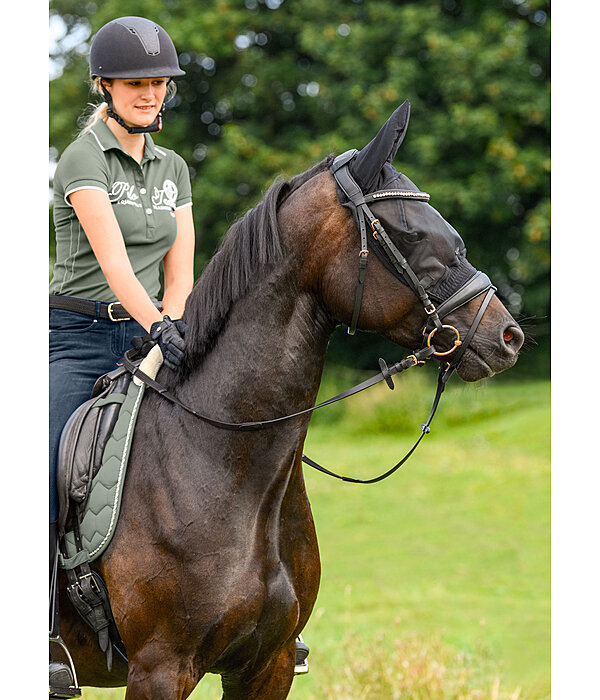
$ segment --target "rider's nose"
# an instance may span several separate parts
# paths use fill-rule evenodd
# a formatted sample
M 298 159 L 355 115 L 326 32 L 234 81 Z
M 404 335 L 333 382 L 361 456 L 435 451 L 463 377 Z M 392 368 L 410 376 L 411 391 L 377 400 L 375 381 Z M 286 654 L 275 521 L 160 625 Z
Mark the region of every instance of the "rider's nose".
M 504 328 L 502 335 L 502 339 L 505 346 L 511 351 L 516 354 L 520 349 L 524 342 L 524 333 L 518 325 L 511 323 Z

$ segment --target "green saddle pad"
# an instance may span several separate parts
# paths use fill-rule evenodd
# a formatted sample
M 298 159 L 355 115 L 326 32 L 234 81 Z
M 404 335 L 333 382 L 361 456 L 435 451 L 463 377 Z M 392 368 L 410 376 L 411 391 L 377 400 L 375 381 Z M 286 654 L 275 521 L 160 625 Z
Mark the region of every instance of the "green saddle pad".
M 93 480 L 80 524 L 80 534 L 83 551 L 77 551 L 74 532 L 67 532 L 64 537 L 64 547 L 67 555 L 60 554 L 59 565 L 64 569 L 72 569 L 85 562 L 90 562 L 96 559 L 103 553 L 110 542 L 115 530 L 120 510 L 121 498 L 136 421 L 146 386 L 134 377 L 127 390 L 112 433 L 106 444 L 102 459 L 101 466 Z M 159 348 L 155 346 L 139 368 L 154 379 L 162 361 L 162 355 Z

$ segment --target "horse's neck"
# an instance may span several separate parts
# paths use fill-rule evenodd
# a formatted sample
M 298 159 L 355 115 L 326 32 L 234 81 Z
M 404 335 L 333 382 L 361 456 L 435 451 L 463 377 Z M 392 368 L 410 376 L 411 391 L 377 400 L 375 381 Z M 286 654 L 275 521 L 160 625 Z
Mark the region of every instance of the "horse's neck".
M 284 272 L 273 271 L 232 308 L 228 321 L 211 353 L 180 390 L 180 396 L 190 398 L 196 405 L 200 396 L 207 411 L 224 419 L 238 422 L 265 419 L 294 412 L 313 404 L 318 390 L 328 341 L 333 328 L 331 322 L 312 295 L 294 291 L 294 280 Z

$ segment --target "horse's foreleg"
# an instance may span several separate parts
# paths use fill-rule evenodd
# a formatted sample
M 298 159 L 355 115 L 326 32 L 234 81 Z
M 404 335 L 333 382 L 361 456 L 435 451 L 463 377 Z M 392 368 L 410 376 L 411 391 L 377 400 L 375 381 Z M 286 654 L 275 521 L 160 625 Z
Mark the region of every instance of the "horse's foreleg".
M 277 700 L 283 700 L 288 697 L 294 676 L 295 658 L 295 639 L 292 639 L 282 651 L 269 662 L 267 666 L 256 675 L 251 677 L 239 677 L 223 676 L 222 683 L 224 693 L 223 700 Z
M 133 658 L 129 657 L 129 670 L 125 700 L 185 700 L 192 692 L 202 676 L 194 675 L 191 663 L 186 664 L 185 660 L 169 652 L 163 645 L 152 647 L 145 647 Z

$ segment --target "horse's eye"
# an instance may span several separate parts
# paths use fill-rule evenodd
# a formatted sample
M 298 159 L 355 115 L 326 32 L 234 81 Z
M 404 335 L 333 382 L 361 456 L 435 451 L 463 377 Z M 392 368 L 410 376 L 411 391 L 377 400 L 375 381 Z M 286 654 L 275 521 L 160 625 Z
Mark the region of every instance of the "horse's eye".
M 419 242 L 421 239 L 421 235 L 415 232 L 403 232 L 403 237 L 406 241 L 410 243 L 414 243 Z

